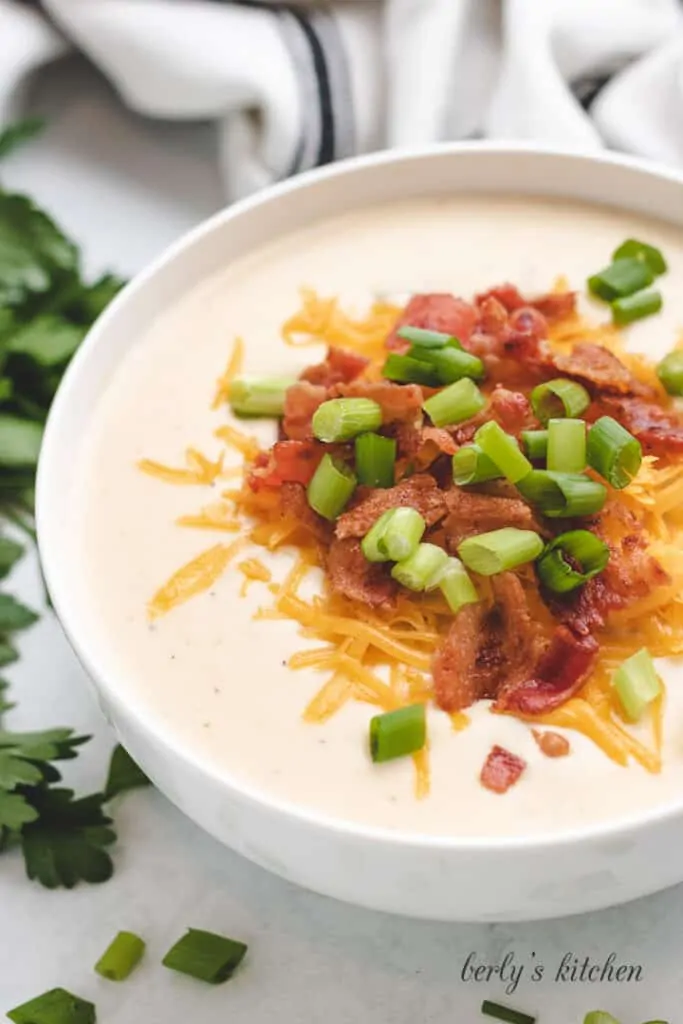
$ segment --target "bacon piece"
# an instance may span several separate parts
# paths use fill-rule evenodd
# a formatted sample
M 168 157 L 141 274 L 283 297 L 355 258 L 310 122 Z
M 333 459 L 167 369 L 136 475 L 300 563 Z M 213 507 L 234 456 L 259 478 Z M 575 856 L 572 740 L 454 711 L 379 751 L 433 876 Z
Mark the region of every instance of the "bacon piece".
M 663 459 L 669 456 L 677 457 L 683 453 L 683 416 L 673 408 L 664 409 L 654 401 L 650 401 L 639 397 L 602 395 L 590 410 L 592 420 L 601 415 L 611 415 L 616 419 L 640 441 L 646 453 L 656 455 Z
M 653 390 L 639 382 L 625 365 L 611 352 L 603 346 L 594 343 L 582 342 L 575 345 L 570 353 L 555 355 L 553 360 L 555 368 L 565 376 L 578 380 L 586 386 L 593 395 L 597 396 L 604 392 L 626 395 L 639 395 L 654 398 L 655 394 Z
M 328 388 L 340 383 L 349 383 L 353 381 L 363 373 L 369 363 L 368 359 L 355 353 L 333 346 L 329 346 L 325 362 L 311 366 L 304 370 L 300 376 L 301 380 Z
M 286 440 L 275 443 L 267 453 L 261 453 L 248 479 L 248 483 L 252 490 L 257 491 L 265 487 L 278 487 L 287 481 L 307 485 L 310 481 L 324 453 L 324 447 L 318 442 Z
M 558 733 L 551 731 L 539 731 L 532 728 L 532 734 L 539 748 L 545 756 L 552 758 L 557 758 L 567 756 L 571 751 L 571 747 L 569 742 L 566 737 Z
M 388 608 L 392 606 L 397 588 L 396 584 L 389 574 L 386 566 L 368 562 L 363 555 L 358 538 L 349 537 L 343 540 L 334 539 L 327 553 L 326 560 L 327 575 L 331 586 L 334 591 L 368 606 Z
M 500 285 L 495 286 L 482 293 L 475 295 L 475 304 L 480 308 L 486 306 L 491 299 L 495 300 L 508 314 L 528 304 L 515 285 L 506 282 Z
M 525 680 L 510 680 L 502 689 L 496 704 L 496 710 L 509 711 L 523 715 L 535 715 L 547 713 L 570 699 L 580 688 L 592 669 L 599 650 L 598 642 L 590 635 L 578 637 L 564 626 L 557 626 L 549 648 L 539 661 L 533 674 Z
M 448 514 L 443 524 L 449 549 L 454 553 L 462 540 L 472 535 L 506 527 L 515 527 L 519 529 L 530 530 L 549 536 L 550 531 L 534 513 L 530 507 L 519 498 L 498 496 L 468 491 L 458 487 L 453 487 L 446 493 L 445 498 Z
M 395 422 L 421 422 L 423 395 L 422 390 L 418 385 L 412 384 L 403 385 L 387 381 L 372 382 L 356 381 L 349 384 L 340 384 L 330 390 L 327 397 L 365 397 L 377 402 L 382 410 L 383 424 L 389 424 Z
M 452 430 L 453 436 L 459 445 L 471 443 L 479 426 L 493 419 L 508 433 L 518 436 L 522 430 L 539 428 L 540 424 L 534 415 L 529 401 L 522 392 L 511 390 L 498 384 L 491 394 L 489 404 L 483 411 Z
M 428 526 L 432 526 L 446 514 L 446 505 L 444 492 L 440 490 L 432 476 L 425 474 L 415 474 L 391 488 L 373 490 L 354 507 L 340 516 L 336 524 L 336 536 L 340 539 L 351 537 L 363 537 L 382 514 L 389 509 L 401 506 L 406 506 L 416 509 L 424 518 Z
M 311 420 L 316 410 L 328 397 L 327 388 L 312 384 L 306 381 L 302 381 L 291 386 L 286 392 L 284 406 L 283 432 L 288 438 L 302 441 L 312 439 Z
M 534 298 L 529 301 L 529 305 L 538 310 L 550 323 L 562 320 L 572 315 L 576 310 L 576 292 L 572 291 L 564 292 L 551 292 Z
M 284 483 L 279 490 L 281 517 L 296 521 L 299 526 L 309 532 L 319 541 L 324 544 L 329 544 L 332 532 L 332 524 L 327 521 L 313 510 L 308 503 L 305 488 L 299 483 Z
M 415 295 L 410 299 L 386 341 L 386 347 L 397 352 L 406 352 L 411 344 L 398 337 L 397 332 L 401 326 L 407 325 L 439 331 L 456 336 L 466 348 L 477 319 L 477 312 L 471 304 L 448 293 L 429 293 Z
M 491 750 L 481 770 L 480 779 L 483 786 L 493 792 L 500 794 L 507 792 L 519 779 L 527 766 L 524 760 L 506 749 L 498 745 L 494 745 Z

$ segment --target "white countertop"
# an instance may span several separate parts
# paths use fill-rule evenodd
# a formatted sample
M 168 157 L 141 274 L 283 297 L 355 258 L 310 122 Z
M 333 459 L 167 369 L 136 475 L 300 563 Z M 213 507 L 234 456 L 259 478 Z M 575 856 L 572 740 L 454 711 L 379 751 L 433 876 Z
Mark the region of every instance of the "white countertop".
M 213 1024 L 221 1020 L 254 1024 L 358 1024 L 476 1024 L 485 996 L 538 1015 L 540 1024 L 580 1024 L 588 1009 L 605 1008 L 629 1024 L 655 1018 L 683 1022 L 683 887 L 612 911 L 540 924 L 463 926 L 415 922 L 352 908 L 296 889 L 224 849 L 181 816 L 159 793 L 147 790 L 126 795 L 114 812 L 120 841 L 114 849 L 116 875 L 108 884 L 52 893 L 25 879 L 21 857 L 14 853 L 0 856 L 0 1013 L 52 987 L 61 986 L 97 1003 L 101 1024 Z M 170 241 L 223 204 L 210 126 L 149 123 L 126 113 L 100 79 L 80 62 L 69 62 L 44 73 L 30 97 L 31 109 L 49 118 L 46 136 L 2 166 L 2 184 L 34 194 L 83 245 L 88 266 L 95 272 L 108 267 L 125 274 L 135 272 Z M 22 639 L 22 661 L 8 673 L 19 707 L 9 721 L 19 729 L 69 725 L 96 736 L 76 762 L 67 766 L 66 778 L 83 792 L 101 788 L 113 739 L 88 688 L 88 682 L 53 618 L 48 615 Z M 250 944 L 249 956 L 231 983 L 214 988 L 175 975 L 158 965 L 162 955 L 188 925 L 242 938 Z M 119 928 L 137 931 L 149 942 L 145 965 L 123 986 L 104 982 L 91 967 Z M 617 964 L 641 964 L 640 983 L 559 982 L 553 977 L 565 953 L 602 964 L 614 952 Z M 497 978 L 489 982 L 462 981 L 461 973 L 470 952 L 482 963 L 497 964 L 509 953 L 526 970 L 512 996 Z M 35 563 L 26 558 L 11 581 L 16 592 L 35 604 L 41 600 Z M 530 964 L 544 963 L 545 979 L 533 984 Z

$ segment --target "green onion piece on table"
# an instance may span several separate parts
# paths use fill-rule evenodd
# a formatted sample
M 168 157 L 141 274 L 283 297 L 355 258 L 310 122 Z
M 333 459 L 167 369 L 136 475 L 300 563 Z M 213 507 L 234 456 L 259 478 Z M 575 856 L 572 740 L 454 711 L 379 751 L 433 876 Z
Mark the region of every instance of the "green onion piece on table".
M 613 1015 L 604 1011 L 597 1010 L 589 1012 L 584 1019 L 584 1024 L 620 1024 L 620 1021 L 616 1019 Z
M 470 537 L 462 541 L 458 548 L 458 554 L 467 568 L 481 575 L 489 576 L 503 572 L 537 559 L 542 553 L 544 546 L 542 539 L 536 532 L 511 527 L 504 528 Z
M 551 419 L 548 424 L 547 469 L 552 471 L 565 472 L 582 472 L 586 467 L 586 425 L 583 419 L 564 418 L 560 419 Z
M 247 945 L 239 941 L 202 930 L 189 929 L 187 933 L 171 948 L 163 959 L 162 964 L 168 968 L 211 984 L 220 984 L 229 979 L 243 959 L 248 949 Z
M 462 349 L 461 344 L 457 338 L 446 333 L 407 325 L 403 325 L 397 332 L 398 337 L 420 347 L 427 349 L 439 349 L 449 345 L 454 345 Z
M 438 387 L 440 382 L 437 370 L 431 363 L 405 355 L 393 353 L 386 358 L 382 371 L 383 376 L 387 379 L 399 383 L 413 383 L 431 387 Z
M 283 415 L 286 391 L 297 381 L 289 378 L 271 378 L 244 377 L 235 379 L 230 383 L 229 394 L 229 403 L 232 411 L 236 416 L 245 417 L 274 416 L 278 417 Z
M 541 513 L 552 518 L 567 518 L 594 514 L 602 509 L 607 497 L 607 490 L 604 485 L 583 474 L 569 473 L 560 473 L 543 470 L 534 470 L 516 485 L 523 497 L 536 506 Z
M 619 326 L 623 326 L 659 312 L 662 307 L 662 295 L 657 289 L 651 289 L 612 301 L 611 306 L 613 323 Z
M 587 444 L 587 459 L 589 465 L 616 489 L 622 489 L 629 485 L 640 469 L 642 458 L 642 449 L 639 441 L 611 416 L 604 416 L 597 420 L 589 430 Z
M 481 1009 L 482 1014 L 507 1023 L 508 1024 L 536 1024 L 536 1018 L 527 1014 L 488 1000 L 484 1000 Z
M 340 398 L 329 400 L 321 404 L 312 417 L 312 427 L 314 435 L 317 439 L 327 443 L 345 442 L 362 433 L 375 430 L 382 425 L 382 411 L 379 403 L 367 398 Z
M 468 604 L 478 603 L 479 597 L 473 582 L 459 559 L 450 557 L 440 574 L 437 585 L 449 606 L 450 610 L 455 614 L 464 606 Z
M 502 477 L 502 473 L 496 465 L 483 451 L 478 444 L 470 444 L 462 447 L 452 456 L 453 481 L 460 486 L 475 484 Z
M 630 295 L 650 285 L 654 279 L 654 275 L 649 265 L 643 260 L 639 258 L 627 258 L 617 260 L 596 274 L 589 277 L 587 282 L 589 291 L 594 295 L 606 301 L 610 301 Z
M 455 424 L 466 421 L 482 410 L 486 404 L 485 398 L 474 382 L 469 378 L 464 378 L 450 385 L 428 399 L 423 403 L 423 408 L 430 418 L 433 424 L 438 427 Z
M 421 349 L 417 346 L 413 346 L 409 352 L 407 357 L 417 359 L 433 367 L 441 384 L 445 385 L 453 383 L 465 377 L 478 381 L 483 380 L 486 372 L 482 360 L 468 352 L 451 347 L 439 349 Z
M 361 549 L 364 556 L 368 561 L 375 563 L 385 562 L 390 560 L 382 541 L 386 527 L 394 514 L 395 509 L 389 509 L 380 516 L 366 534 L 361 541 Z
M 653 274 L 657 276 L 666 273 L 668 268 L 665 258 L 659 249 L 637 239 L 627 239 L 612 253 L 612 260 L 617 261 L 622 259 L 635 258 L 643 260 L 649 267 Z
M 388 488 L 394 485 L 395 479 L 395 465 L 397 445 L 395 439 L 386 437 L 376 433 L 368 432 L 357 436 L 355 440 L 355 471 L 360 484 L 373 487 Z
M 650 653 L 647 649 L 643 648 L 624 661 L 614 674 L 613 684 L 626 717 L 633 722 L 639 721 L 644 711 L 662 692 L 662 686 Z
M 415 704 L 376 716 L 371 719 L 369 733 L 370 756 L 373 762 L 378 763 L 409 755 L 424 748 L 426 741 L 426 712 L 424 704 Z
M 675 396 L 679 396 L 683 395 L 683 349 L 679 349 L 671 352 L 661 360 L 657 367 L 657 374 L 660 381 L 668 394 Z
M 145 949 L 145 944 L 143 940 L 132 932 L 120 931 L 95 966 L 95 971 L 103 977 L 113 981 L 121 981 L 126 980 L 141 960 Z
M 516 483 L 532 471 L 533 467 L 529 461 L 520 450 L 516 439 L 504 431 L 496 421 L 489 421 L 477 430 L 474 438 L 475 442 L 499 469 L 504 476 L 512 483 Z
M 95 1024 L 96 1017 L 95 1006 L 91 1003 L 80 998 L 61 988 L 55 988 L 7 1012 L 7 1017 L 16 1024 Z
M 588 530 L 575 530 L 562 533 L 547 545 L 536 566 L 539 578 L 546 588 L 555 593 L 566 593 L 572 591 L 600 573 L 607 565 L 610 556 L 609 547 L 598 537 Z
M 522 448 L 526 456 L 533 461 L 539 461 L 547 459 L 548 437 L 548 431 L 547 430 L 530 430 L 521 432 Z
M 449 557 L 443 549 L 435 545 L 427 543 L 420 543 L 411 554 L 393 567 L 391 574 L 396 581 L 412 591 L 421 592 L 432 588 L 437 584 L 441 573 L 445 567 Z
M 356 477 L 346 465 L 326 454 L 318 466 L 315 473 L 308 486 L 307 495 L 309 506 L 320 515 L 329 520 L 334 520 L 344 508 L 356 487 Z
M 588 407 L 590 403 L 590 396 L 585 388 L 579 383 L 563 378 L 557 378 L 539 385 L 534 388 L 531 394 L 531 402 L 534 413 L 545 426 L 550 419 L 564 417 L 575 418 L 581 415 Z
M 379 543 L 379 548 L 386 553 L 388 560 L 399 562 L 412 556 L 418 547 L 426 528 L 425 521 L 418 511 L 411 507 L 399 507 L 392 510 L 384 527 Z

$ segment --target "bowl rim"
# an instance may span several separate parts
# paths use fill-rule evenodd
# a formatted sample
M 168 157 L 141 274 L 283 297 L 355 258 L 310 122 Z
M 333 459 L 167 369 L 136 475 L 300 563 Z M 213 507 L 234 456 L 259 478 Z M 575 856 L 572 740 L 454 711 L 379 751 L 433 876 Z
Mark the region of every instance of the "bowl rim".
M 648 159 L 607 151 L 578 152 L 566 147 L 527 142 L 478 140 L 448 142 L 361 155 L 313 169 L 277 183 L 226 206 L 176 239 L 129 281 L 91 327 L 64 374 L 48 415 L 36 476 L 36 529 L 43 574 L 58 620 L 72 648 L 87 673 L 97 695 L 100 690 L 109 704 L 120 709 L 137 724 L 142 736 L 152 740 L 166 759 L 174 760 L 261 811 L 292 819 L 299 825 L 335 834 L 341 840 L 370 842 L 386 846 L 482 854 L 498 852 L 540 852 L 617 838 L 666 822 L 683 814 L 683 795 L 677 803 L 668 803 L 603 823 L 585 825 L 538 835 L 486 836 L 454 836 L 430 834 L 380 827 L 334 816 L 271 793 L 221 767 L 190 742 L 174 735 L 172 726 L 163 722 L 153 710 L 118 692 L 115 672 L 98 665 L 89 644 L 79 637 L 77 609 L 69 594 L 68 576 L 58 570 L 58 555 L 45 540 L 51 505 L 47 468 L 59 443 L 63 411 L 80 385 L 81 366 L 125 305 L 163 269 L 183 253 L 226 224 L 261 205 L 305 189 L 314 184 L 371 168 L 469 153 L 497 155 L 525 154 L 629 169 L 683 187 L 683 172 Z

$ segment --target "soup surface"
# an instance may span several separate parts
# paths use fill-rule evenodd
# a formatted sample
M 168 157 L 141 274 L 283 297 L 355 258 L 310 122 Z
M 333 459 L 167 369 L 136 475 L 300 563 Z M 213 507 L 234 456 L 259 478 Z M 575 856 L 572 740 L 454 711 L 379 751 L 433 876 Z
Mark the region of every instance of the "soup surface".
M 178 567 L 227 535 L 178 527 L 175 520 L 216 499 L 215 487 L 167 485 L 139 471 L 136 464 L 143 457 L 178 466 L 190 444 L 211 458 L 222 448 L 212 432 L 229 419 L 225 408 L 211 409 L 214 390 L 236 335 L 244 337 L 248 372 L 293 376 L 321 355 L 322 349 L 286 347 L 280 340 L 281 324 L 299 307 L 301 286 L 339 297 L 346 309 L 362 311 L 380 294 L 402 298 L 412 292 L 449 291 L 465 297 L 508 279 L 528 295 L 548 291 L 560 274 L 585 295 L 585 277 L 605 265 L 615 247 L 627 237 L 642 237 L 665 252 L 671 270 L 660 282 L 665 310 L 630 329 L 629 346 L 655 358 L 671 349 L 683 324 L 683 238 L 671 227 L 601 208 L 529 199 L 465 197 L 381 207 L 321 223 L 282 240 L 225 269 L 175 301 L 139 341 L 111 381 L 77 465 L 78 499 L 72 513 L 81 541 L 79 556 L 91 591 L 89 627 L 102 642 L 120 691 L 162 724 L 168 736 L 225 775 L 248 782 L 254 789 L 326 815 L 389 829 L 446 836 L 537 835 L 613 819 L 680 798 L 683 793 L 683 672 L 671 662 L 660 665 L 667 687 L 662 772 L 654 776 L 636 764 L 621 768 L 585 737 L 571 733 L 572 755 L 552 760 L 541 753 L 524 721 L 490 713 L 486 702 L 470 709 L 471 725 L 456 733 L 448 716 L 433 708 L 429 713 L 431 792 L 424 800 L 415 799 L 411 759 L 373 766 L 367 754 L 367 730 L 373 707 L 351 702 L 323 725 L 305 724 L 301 713 L 322 682 L 316 670 L 290 671 L 286 659 L 314 643 L 301 638 L 293 621 L 253 619 L 258 607 L 270 604 L 266 585 L 256 582 L 240 597 L 244 577 L 232 564 L 213 587 L 150 624 L 145 608 L 149 598 Z M 481 787 L 478 773 L 493 743 L 512 749 L 529 763 L 521 782 L 502 797 Z M 292 559 L 285 551 L 270 560 L 274 580 L 283 578 Z M 273 425 L 262 420 L 246 427 L 266 444 L 273 442 Z M 580 299 L 586 314 L 604 319 L 604 306 Z

